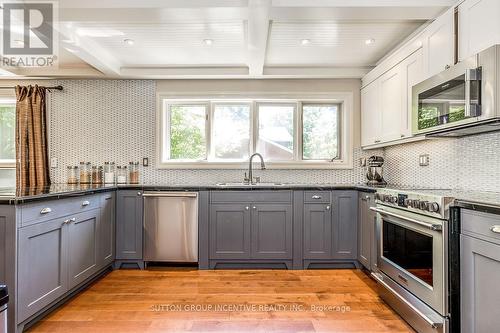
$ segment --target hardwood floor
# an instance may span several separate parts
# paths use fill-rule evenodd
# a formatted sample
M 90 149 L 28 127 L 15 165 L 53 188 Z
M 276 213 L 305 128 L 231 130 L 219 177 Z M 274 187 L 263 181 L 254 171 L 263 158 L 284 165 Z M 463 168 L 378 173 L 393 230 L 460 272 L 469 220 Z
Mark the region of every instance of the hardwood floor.
M 112 332 L 322 332 L 414 332 L 404 321 L 379 299 L 374 289 L 375 283 L 365 274 L 358 270 L 317 270 L 297 271 L 275 270 L 225 270 L 209 271 L 187 270 L 118 270 L 110 273 L 33 327 L 29 332 L 69 332 L 73 333 Z

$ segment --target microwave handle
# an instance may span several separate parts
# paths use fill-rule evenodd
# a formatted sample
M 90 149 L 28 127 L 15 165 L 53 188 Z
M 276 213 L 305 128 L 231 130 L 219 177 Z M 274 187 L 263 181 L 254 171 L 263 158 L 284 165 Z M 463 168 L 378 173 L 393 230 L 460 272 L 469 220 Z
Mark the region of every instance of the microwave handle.
M 465 118 L 477 117 L 481 115 L 480 102 L 480 95 L 481 67 L 473 69 L 468 69 L 465 74 Z M 476 94 L 478 98 L 478 101 L 473 103 L 471 97 L 472 81 L 478 81 L 477 87 L 478 91 L 477 90 Z

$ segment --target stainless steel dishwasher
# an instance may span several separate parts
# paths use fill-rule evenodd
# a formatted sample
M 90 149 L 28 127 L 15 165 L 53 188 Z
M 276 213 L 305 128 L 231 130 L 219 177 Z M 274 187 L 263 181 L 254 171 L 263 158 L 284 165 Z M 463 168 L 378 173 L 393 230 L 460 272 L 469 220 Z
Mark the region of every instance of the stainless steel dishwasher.
M 143 193 L 144 201 L 144 260 L 147 262 L 187 262 L 192 263 L 198 261 L 198 193 L 194 192 L 154 192 L 152 191 Z

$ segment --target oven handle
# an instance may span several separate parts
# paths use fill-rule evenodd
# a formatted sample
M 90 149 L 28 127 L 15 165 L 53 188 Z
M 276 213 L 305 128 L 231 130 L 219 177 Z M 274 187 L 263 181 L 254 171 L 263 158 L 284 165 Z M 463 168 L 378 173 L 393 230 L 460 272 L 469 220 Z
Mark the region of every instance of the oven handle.
M 382 285 L 388 290 L 396 297 L 402 302 L 404 303 L 410 308 L 418 315 L 429 324 L 432 328 L 436 328 L 442 326 L 442 323 L 436 322 L 429 318 L 418 309 L 412 304 L 402 297 L 392 288 L 387 284 L 379 277 L 377 273 L 372 272 L 371 275 L 376 281 Z
M 401 219 L 427 228 L 434 231 L 440 231 L 442 230 L 442 226 L 438 224 L 433 224 L 420 221 L 387 211 L 376 207 L 370 207 L 370 210 L 386 215 Z

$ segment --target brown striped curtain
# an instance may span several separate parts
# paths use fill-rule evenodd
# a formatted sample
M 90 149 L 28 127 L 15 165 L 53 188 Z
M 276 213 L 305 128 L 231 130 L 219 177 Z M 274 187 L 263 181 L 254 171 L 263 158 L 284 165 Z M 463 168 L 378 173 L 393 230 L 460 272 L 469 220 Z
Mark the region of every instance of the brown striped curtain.
M 16 184 L 18 188 L 28 188 L 39 187 L 50 185 L 47 137 L 46 106 L 46 88 L 38 85 L 32 86 L 18 86 L 15 87 L 16 95 Z

